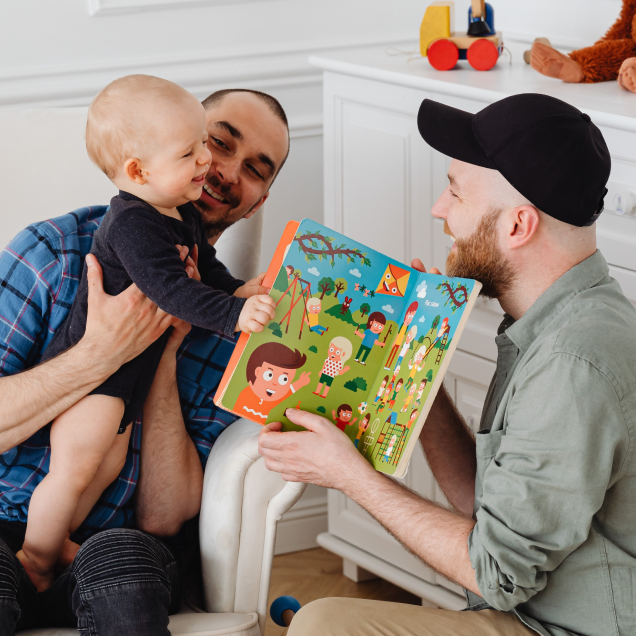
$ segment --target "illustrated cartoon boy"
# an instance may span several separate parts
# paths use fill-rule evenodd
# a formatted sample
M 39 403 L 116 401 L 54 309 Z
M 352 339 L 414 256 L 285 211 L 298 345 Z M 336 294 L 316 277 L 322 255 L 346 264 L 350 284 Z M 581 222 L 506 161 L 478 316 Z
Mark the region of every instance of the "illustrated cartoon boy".
M 317 333 L 321 336 L 330 328 L 319 325 L 319 317 L 321 310 L 321 302 L 319 298 L 310 298 L 306 304 L 307 313 L 304 319 L 305 323 L 310 327 L 310 331 Z
M 353 347 L 350 341 L 346 338 L 341 336 L 336 336 L 330 343 L 326 359 L 322 369 L 318 384 L 316 389 L 313 393 L 321 397 L 326 398 L 335 377 L 346 373 L 351 367 L 342 365 L 351 357 Z M 321 393 L 324 385 L 324 394 Z
M 377 394 L 374 400 L 374 404 L 376 404 L 381 398 L 383 393 L 386 386 L 389 381 L 389 377 L 387 374 L 383 380 L 380 386 Z
M 412 412 L 408 421 L 402 432 L 402 437 L 406 437 L 412 426 L 415 421 L 416 421 L 419 410 L 416 407 Z
M 386 323 L 386 317 L 380 312 L 372 312 L 368 318 L 366 331 L 360 332 L 357 327 L 354 334 L 363 339 L 354 361 L 366 366 L 366 360 L 373 346 L 378 345 L 383 348 L 386 343 L 382 342 L 378 339 L 380 334 L 384 328 Z
M 358 418 L 352 418 L 353 413 L 351 405 L 346 404 L 341 404 L 337 410 L 332 410 L 332 418 L 339 429 L 344 432 L 347 425 L 352 425 L 356 422 Z
M 280 403 L 290 394 L 309 384 L 311 372 L 302 372 L 297 381 L 293 383 L 297 370 L 305 364 L 307 358 L 297 350 L 293 350 L 282 344 L 274 342 L 261 345 L 254 350 L 249 358 L 246 369 L 246 377 L 249 385 L 243 389 L 239 395 L 234 406 L 234 411 L 243 415 L 249 419 L 255 420 L 265 423 L 271 409 Z
M 371 416 L 368 412 L 358 425 L 358 432 L 356 437 L 354 441 L 354 446 L 357 448 L 360 440 L 365 431 L 367 430 Z
M 391 396 L 391 398 L 388 402 L 388 409 L 393 410 L 395 402 L 400 391 L 403 385 L 403 380 L 401 377 L 397 382 L 395 386 L 395 390 Z
M 399 369 L 406 354 L 409 349 L 411 343 L 417 334 L 417 326 L 415 325 L 408 330 L 404 343 L 397 358 L 396 365 L 396 369 Z
M 420 383 L 417 393 L 416 397 L 415 406 L 419 407 L 423 394 L 425 388 L 427 384 L 427 380 L 425 377 Z
M 414 301 L 408 308 L 404 319 L 404 323 L 399 330 L 394 342 L 388 359 L 386 363 L 385 369 L 389 371 L 396 356 L 402 345 L 408 328 L 414 318 L 418 308 L 418 302 Z

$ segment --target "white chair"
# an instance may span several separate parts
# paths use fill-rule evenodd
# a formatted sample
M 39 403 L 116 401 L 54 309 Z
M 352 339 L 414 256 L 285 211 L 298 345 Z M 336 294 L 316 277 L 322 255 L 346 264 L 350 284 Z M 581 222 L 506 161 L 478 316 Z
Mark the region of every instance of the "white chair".
M 241 419 L 222 433 L 212 450 L 206 467 L 200 523 L 200 537 L 205 607 L 197 611 L 188 607 L 171 617 L 169 627 L 172 635 L 222 636 L 263 636 L 277 521 L 302 495 L 306 485 L 284 482 L 279 474 L 268 472 L 256 448 L 260 425 Z M 83 142 L 86 109 L 56 109 L 0 110 L 0 137 L 3 141 L 0 156 L 0 177 L 3 193 L 3 205 L 0 211 L 0 249 L 19 231 L 30 223 L 68 212 L 84 205 L 107 203 L 115 191 L 103 175 L 87 160 Z M 247 221 L 241 221 L 222 236 L 217 245 L 219 257 L 236 276 L 246 279 L 257 275 L 262 229 L 262 212 Z M 21 636 L 77 636 L 77 630 L 56 628 L 21 631 Z M 33 197 L 33 170 L 24 170 L 23 156 L 33 163 L 33 148 L 37 148 L 36 171 L 38 197 Z

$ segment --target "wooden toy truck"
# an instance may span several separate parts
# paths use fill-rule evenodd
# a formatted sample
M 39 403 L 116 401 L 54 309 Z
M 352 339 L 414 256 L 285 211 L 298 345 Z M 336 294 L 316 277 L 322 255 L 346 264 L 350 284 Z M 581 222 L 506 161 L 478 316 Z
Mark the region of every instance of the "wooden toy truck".
M 475 70 L 489 70 L 495 65 L 503 49 L 502 33 L 494 30 L 494 12 L 491 6 L 483 0 L 471 0 L 471 6 L 468 13 L 468 29 L 466 33 L 454 32 L 454 2 L 449 0 L 435 1 L 427 8 L 420 28 L 420 49 L 422 56 L 428 57 L 431 64 L 436 70 L 451 70 L 459 59 L 466 59 Z

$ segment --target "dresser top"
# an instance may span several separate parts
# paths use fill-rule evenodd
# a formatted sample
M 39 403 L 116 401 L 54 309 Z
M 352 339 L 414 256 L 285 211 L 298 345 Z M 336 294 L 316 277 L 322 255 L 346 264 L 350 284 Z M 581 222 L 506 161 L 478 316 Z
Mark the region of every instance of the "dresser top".
M 443 72 L 433 69 L 426 58 L 421 57 L 417 48 L 410 62 L 407 55 L 391 55 L 396 49 L 384 47 L 371 47 L 342 52 L 338 51 L 309 58 L 310 64 L 327 71 L 458 97 L 466 98 L 489 103 L 513 94 L 531 92 L 549 95 L 563 100 L 588 113 L 597 124 L 636 132 L 636 94 L 621 90 L 615 81 L 596 84 L 567 84 L 561 81 L 542 76 L 521 60 L 509 64 L 507 54 L 503 55 L 492 70 L 484 72 L 474 71 L 466 61 L 460 61 L 455 69 Z M 415 42 L 412 47 L 402 45 L 399 50 L 412 50 L 417 46 Z

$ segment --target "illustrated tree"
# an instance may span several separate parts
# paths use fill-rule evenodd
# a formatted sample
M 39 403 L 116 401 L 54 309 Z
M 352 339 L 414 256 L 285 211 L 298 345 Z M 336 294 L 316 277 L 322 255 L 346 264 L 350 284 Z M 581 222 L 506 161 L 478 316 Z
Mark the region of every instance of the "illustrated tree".
M 273 286 L 277 291 L 285 292 L 289 284 L 285 268 L 281 268 Z
M 464 284 L 460 282 L 452 283 L 445 280 L 436 287 L 437 290 L 440 290 L 443 295 L 447 297 L 444 306 L 451 305 L 451 312 L 453 313 L 468 301 L 468 292 Z
M 272 331 L 273 335 L 281 339 L 283 335 L 282 331 L 278 322 L 271 322 L 268 326 L 268 328 Z
M 434 319 L 431 326 L 430 330 L 433 331 L 436 329 L 440 322 L 441 318 L 440 314 L 439 316 L 438 314 Z
M 334 296 L 336 299 L 341 291 L 346 291 L 348 287 L 347 281 L 343 278 L 337 278 L 334 283 L 335 287 Z
M 347 247 L 346 243 L 339 245 L 335 244 L 335 239 L 324 235 L 317 231 L 308 230 L 305 234 L 298 235 L 293 239 L 298 245 L 299 251 L 305 254 L 305 260 L 309 263 L 316 260 L 325 260 L 330 263 L 333 268 L 335 265 L 335 258 L 343 259 L 346 258 L 348 263 L 358 263 L 365 266 L 371 266 L 371 261 L 367 258 L 367 254 L 362 252 L 359 248 L 353 248 Z
M 416 348 L 416 344 L 418 345 L 417 349 L 418 348 L 423 344 L 425 337 L 425 336 L 421 335 L 417 340 L 413 340 L 411 341 L 409 349 L 411 350 L 415 350 Z
M 323 277 L 318 284 L 318 288 L 321 292 L 320 301 L 324 298 L 325 295 L 331 295 L 334 290 L 334 280 L 328 277 Z
M 427 380 L 427 384 L 429 382 L 432 382 L 433 377 L 433 373 L 432 369 L 429 369 L 425 377 L 425 379 Z
M 359 310 L 361 313 L 361 318 L 362 318 L 369 313 L 371 308 L 369 304 L 368 303 L 364 303 L 360 306 Z

